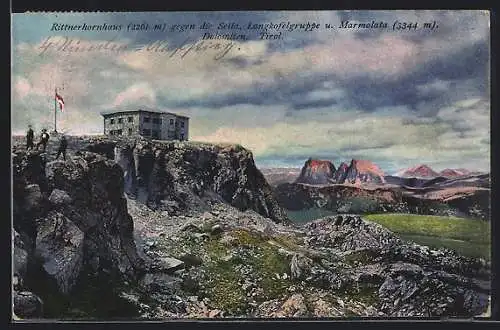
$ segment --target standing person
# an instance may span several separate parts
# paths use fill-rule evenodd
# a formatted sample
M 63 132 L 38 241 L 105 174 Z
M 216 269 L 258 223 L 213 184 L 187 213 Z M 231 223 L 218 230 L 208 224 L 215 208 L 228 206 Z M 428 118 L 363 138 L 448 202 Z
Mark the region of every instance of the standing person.
M 34 133 L 31 125 L 29 125 L 26 137 L 27 141 L 27 150 L 29 150 L 33 149 L 34 145 L 33 141 L 34 139 Z
M 58 151 L 57 154 L 56 159 L 58 159 L 61 154 L 63 155 L 63 159 L 66 160 L 66 155 L 67 141 L 65 136 L 63 133 L 60 138 Z
M 46 129 L 43 129 L 42 131 L 41 138 L 37 145 L 37 150 L 41 144 L 43 147 L 43 152 L 47 151 L 46 150 L 46 148 L 49 138 L 49 134 L 48 134 Z

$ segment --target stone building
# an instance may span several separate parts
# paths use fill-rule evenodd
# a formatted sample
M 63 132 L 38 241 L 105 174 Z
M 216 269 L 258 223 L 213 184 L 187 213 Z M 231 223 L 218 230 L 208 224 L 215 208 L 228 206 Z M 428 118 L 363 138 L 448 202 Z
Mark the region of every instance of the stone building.
M 140 135 L 144 137 L 159 140 L 188 140 L 189 134 L 189 118 L 187 117 L 178 115 L 174 113 L 153 110 L 149 110 L 137 109 L 139 110 L 122 111 L 103 113 L 104 121 L 104 134 L 115 136 L 135 136 Z

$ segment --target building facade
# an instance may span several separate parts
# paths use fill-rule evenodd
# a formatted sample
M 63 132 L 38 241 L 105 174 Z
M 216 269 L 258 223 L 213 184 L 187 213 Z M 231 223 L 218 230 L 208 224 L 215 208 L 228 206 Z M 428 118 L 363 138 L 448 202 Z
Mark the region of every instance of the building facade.
M 104 134 L 114 136 L 141 136 L 157 140 L 179 140 L 181 141 L 188 140 L 189 134 L 189 118 L 172 113 L 166 112 L 139 109 L 132 111 L 122 111 L 102 114 L 104 121 Z

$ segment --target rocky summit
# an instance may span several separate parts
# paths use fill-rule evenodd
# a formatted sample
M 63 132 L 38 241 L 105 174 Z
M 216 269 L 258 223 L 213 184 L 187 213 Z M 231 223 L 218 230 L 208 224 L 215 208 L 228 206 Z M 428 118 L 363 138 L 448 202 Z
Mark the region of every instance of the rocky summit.
M 305 163 L 301 171 L 300 176 L 296 179 L 294 183 L 301 184 L 323 185 L 332 184 L 357 184 L 368 183 L 381 184 L 385 183 L 384 174 L 382 170 L 378 166 L 371 162 L 366 160 L 362 160 L 352 159 L 349 166 L 345 163 L 340 163 L 338 170 L 330 161 L 324 160 L 318 160 L 309 158 Z
M 336 171 L 335 167 L 330 161 L 322 160 L 316 160 L 309 158 L 305 163 L 301 171 L 300 176 L 296 179 L 295 183 L 320 184 L 326 184 L 330 183 Z
M 49 144 L 47 153 L 27 151 L 15 140 L 12 155 L 13 167 L 14 227 L 12 232 L 14 264 L 13 284 L 14 314 L 19 318 L 93 319 L 125 319 L 281 317 L 471 317 L 483 314 L 488 309 L 490 264 L 484 260 L 464 257 L 444 248 L 436 250 L 405 241 L 390 231 L 355 214 L 329 216 L 300 226 L 290 222 L 272 190 L 254 163 L 251 152 L 237 145 L 216 145 L 188 142 L 164 142 L 139 139 L 112 139 L 105 137 L 68 137 L 69 153 L 66 161 L 54 160 L 53 145 Z

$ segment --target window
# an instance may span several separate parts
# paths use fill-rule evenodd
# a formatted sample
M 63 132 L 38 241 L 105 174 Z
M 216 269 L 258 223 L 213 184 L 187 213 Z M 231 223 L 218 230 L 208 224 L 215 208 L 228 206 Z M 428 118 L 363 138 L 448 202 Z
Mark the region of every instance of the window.
M 143 135 L 146 136 L 150 136 L 151 134 L 151 130 L 149 129 L 143 129 Z
M 150 117 L 144 117 L 143 122 L 145 123 L 149 123 L 150 121 Z
M 152 121 L 153 124 L 160 124 L 161 123 L 159 118 L 153 118 Z
M 174 120 L 172 119 L 170 119 L 170 125 L 173 125 L 174 124 Z
M 184 134 L 180 134 L 180 140 L 184 140 Z
M 129 116 L 128 119 L 128 121 L 129 123 L 133 122 L 133 117 Z
M 116 132 L 116 135 L 122 135 L 122 130 L 120 129 L 114 132 Z
M 160 131 L 156 130 L 153 130 L 152 133 L 152 138 L 155 139 L 160 139 Z
M 118 123 L 121 123 L 119 124 L 123 123 L 123 118 L 118 118 Z
M 181 126 L 183 129 L 185 124 L 183 120 L 181 123 Z
M 133 133 L 133 132 L 132 128 L 128 128 L 128 135 L 132 135 Z
M 110 119 L 110 124 L 114 124 L 114 119 L 112 119 L 114 118 Z

